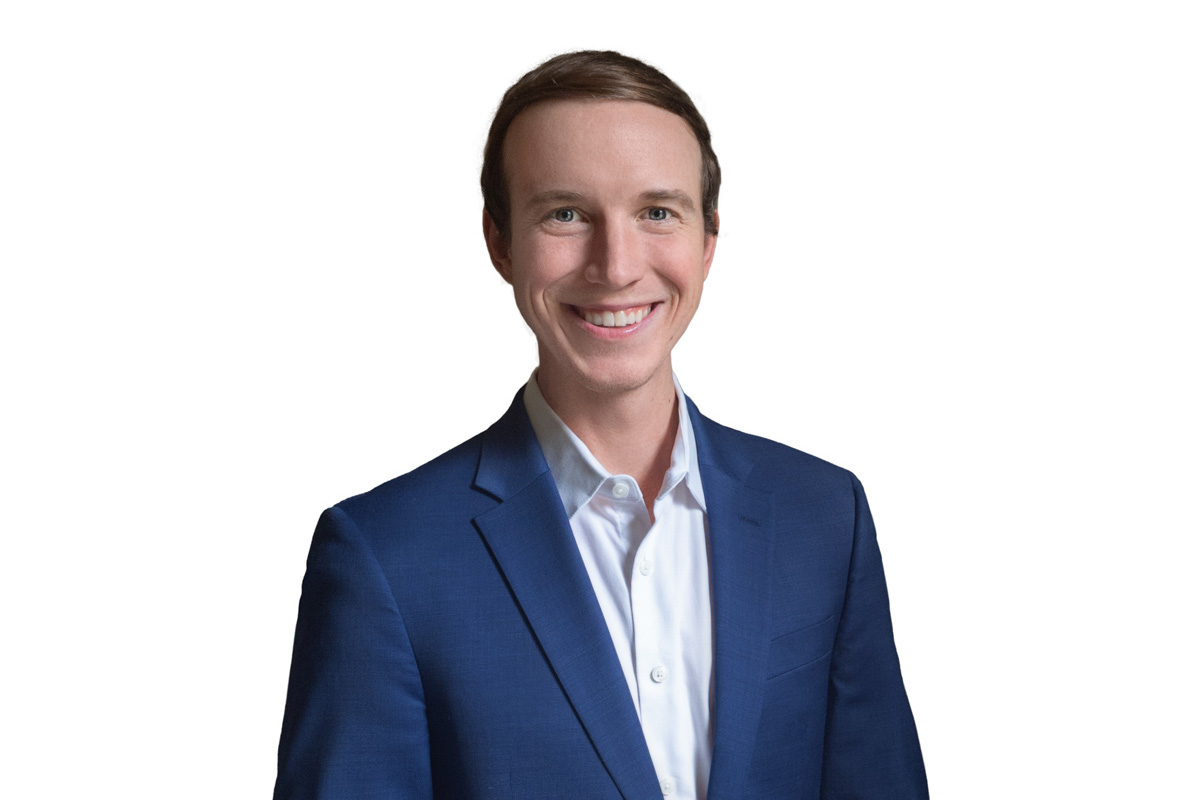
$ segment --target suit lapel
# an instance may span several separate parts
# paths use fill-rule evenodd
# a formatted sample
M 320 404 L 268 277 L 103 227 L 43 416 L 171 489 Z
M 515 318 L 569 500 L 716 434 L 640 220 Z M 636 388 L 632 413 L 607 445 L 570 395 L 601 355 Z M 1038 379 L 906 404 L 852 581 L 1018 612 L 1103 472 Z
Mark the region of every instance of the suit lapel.
M 753 753 L 764 694 L 769 651 L 770 581 L 774 530 L 772 494 L 752 487 L 745 483 L 753 466 L 721 433 L 718 426 L 701 416 L 689 401 L 708 512 L 714 623 L 714 665 L 715 693 L 713 754 L 708 799 L 741 798 Z
M 623 672 L 572 534 L 555 485 L 524 410 L 520 392 L 504 417 L 484 434 L 475 485 L 500 501 L 499 505 L 473 520 L 494 556 L 563 689 L 596 750 L 623 796 L 628 799 L 658 796 L 657 779 Z

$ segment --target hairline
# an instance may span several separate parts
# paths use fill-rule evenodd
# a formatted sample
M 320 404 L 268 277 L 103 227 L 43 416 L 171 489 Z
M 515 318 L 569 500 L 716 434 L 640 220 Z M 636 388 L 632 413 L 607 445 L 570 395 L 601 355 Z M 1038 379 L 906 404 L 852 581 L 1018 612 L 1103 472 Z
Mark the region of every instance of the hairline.
M 523 111 L 540 104 L 556 101 L 618 101 L 641 102 L 674 114 L 690 128 L 700 148 L 701 162 L 699 208 L 706 234 L 715 236 L 719 232 L 717 210 L 721 179 L 721 170 L 707 122 L 687 92 L 654 66 L 615 51 L 581 50 L 554 56 L 529 71 L 506 90 L 493 116 L 486 141 L 481 178 L 485 211 L 493 223 L 495 231 L 505 238 L 509 238 L 511 217 L 508 174 L 503 155 L 510 127 Z

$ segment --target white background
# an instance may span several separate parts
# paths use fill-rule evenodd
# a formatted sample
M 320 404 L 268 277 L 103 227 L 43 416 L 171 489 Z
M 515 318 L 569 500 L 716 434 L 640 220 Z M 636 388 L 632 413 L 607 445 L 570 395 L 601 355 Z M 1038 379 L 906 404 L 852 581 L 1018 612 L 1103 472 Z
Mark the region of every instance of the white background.
M 683 385 L 710 417 L 802 448 L 856 471 L 869 490 L 888 570 L 900 651 L 935 798 L 1197 797 L 1197 558 L 1196 273 L 1200 263 L 1200 27 L 1186 2 L 800 3 L 781 13 L 733 3 L 499 3 L 431 9 L 384 2 L 7 3 L 0 15 L 0 335 L 3 538 L 0 577 L 4 678 L 0 683 L 0 795 L 7 797 L 269 797 L 301 577 L 312 527 L 322 508 L 418 465 L 498 418 L 535 362 L 534 342 L 485 256 L 476 176 L 487 123 L 505 87 L 545 57 L 573 48 L 617 48 L 658 65 L 690 92 L 711 125 L 724 172 L 721 240 L 702 309 L 674 362 Z

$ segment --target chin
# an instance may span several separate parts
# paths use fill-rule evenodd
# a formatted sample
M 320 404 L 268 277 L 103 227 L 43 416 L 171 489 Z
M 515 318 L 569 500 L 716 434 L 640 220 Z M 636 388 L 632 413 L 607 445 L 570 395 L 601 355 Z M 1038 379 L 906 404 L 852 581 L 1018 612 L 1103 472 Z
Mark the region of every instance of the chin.
M 644 386 L 661 373 L 659 369 L 622 364 L 609 367 L 585 367 L 576 373 L 577 381 L 586 389 L 597 394 L 617 394 L 635 390 Z

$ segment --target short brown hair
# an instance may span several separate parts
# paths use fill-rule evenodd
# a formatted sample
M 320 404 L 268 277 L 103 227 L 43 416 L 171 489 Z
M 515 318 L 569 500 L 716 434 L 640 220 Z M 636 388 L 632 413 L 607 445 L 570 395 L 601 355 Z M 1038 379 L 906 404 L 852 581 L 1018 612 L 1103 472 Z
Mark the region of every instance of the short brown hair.
M 712 147 L 709 128 L 687 93 L 660 71 L 638 60 L 613 51 L 578 51 L 553 57 L 527 73 L 506 91 L 494 116 L 485 146 L 481 180 L 485 209 L 500 233 L 507 237 L 509 233 L 510 213 L 508 187 L 503 161 L 503 144 L 510 125 L 520 112 L 539 102 L 570 99 L 629 100 L 647 103 L 674 113 L 689 124 L 700 146 L 702 206 L 706 233 L 717 235 L 716 214 L 721 177 L 719 162 Z

